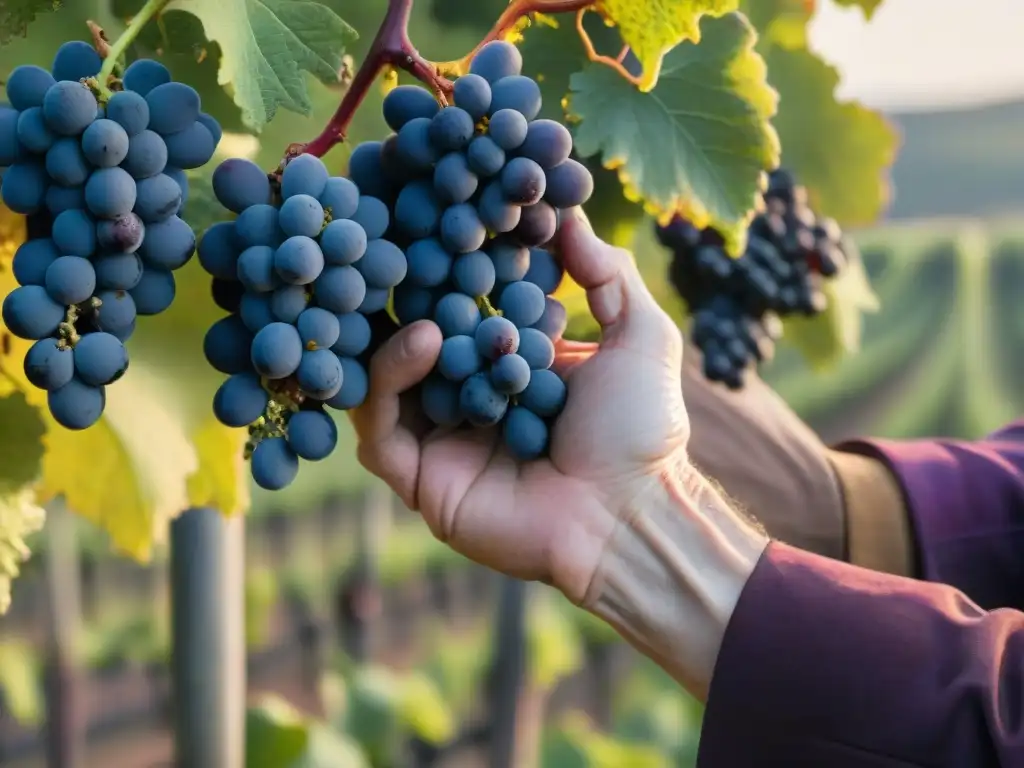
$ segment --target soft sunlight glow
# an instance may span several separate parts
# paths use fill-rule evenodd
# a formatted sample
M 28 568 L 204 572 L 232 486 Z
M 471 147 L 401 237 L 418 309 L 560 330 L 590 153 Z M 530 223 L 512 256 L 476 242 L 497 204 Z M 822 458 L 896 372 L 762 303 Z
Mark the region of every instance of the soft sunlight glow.
M 1024 0 L 975 0 L 971 4 L 960 0 L 887 0 L 868 24 L 858 9 L 843 10 L 828 0 L 819 0 L 819 11 L 812 28 L 813 45 L 844 74 L 840 95 L 860 99 L 873 106 L 891 108 L 929 108 L 971 104 L 1024 96 L 1024 60 L 1020 53 L 1024 30 Z

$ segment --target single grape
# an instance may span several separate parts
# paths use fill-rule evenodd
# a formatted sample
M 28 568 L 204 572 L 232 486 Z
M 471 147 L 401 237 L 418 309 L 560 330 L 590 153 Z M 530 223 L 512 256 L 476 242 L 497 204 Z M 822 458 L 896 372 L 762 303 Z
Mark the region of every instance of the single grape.
M 275 289 L 270 295 L 270 309 L 276 320 L 294 324 L 300 315 L 308 307 L 309 299 L 306 287 L 298 285 L 284 285 Z
M 275 250 L 266 246 L 253 246 L 242 252 L 237 259 L 237 279 L 249 290 L 259 292 L 270 292 L 281 282 L 275 269 Z
M 180 207 L 181 201 L 181 189 L 175 181 L 165 174 L 161 174 L 137 181 L 137 198 L 134 210 L 144 222 L 148 224 L 162 221 L 176 214 Z
M 245 291 L 239 301 L 239 314 L 243 322 L 251 332 L 255 333 L 276 320 L 270 306 L 269 294 Z
M 69 41 L 60 46 L 52 63 L 51 70 L 55 79 L 59 81 L 75 81 L 94 76 L 99 72 L 102 65 L 102 60 L 94 47 L 83 41 Z
M 190 226 L 182 219 L 177 216 L 173 216 L 165 220 L 152 224 L 146 230 L 146 236 L 137 250 L 147 266 L 168 270 L 176 270 L 187 264 L 195 250 L 195 235 Z
M 349 219 L 354 215 L 357 209 L 359 200 L 359 188 L 349 179 L 342 177 L 330 177 L 324 190 L 318 198 L 325 211 L 329 212 L 333 220 Z
M 56 83 L 48 89 L 42 103 L 43 116 L 51 130 L 63 136 L 78 136 L 96 119 L 98 106 L 95 96 L 85 84 L 72 81 L 64 81 Z
M 414 118 L 405 124 L 397 134 L 395 149 L 398 158 L 413 171 L 428 171 L 436 161 L 441 153 L 431 139 L 430 132 L 434 120 L 425 118 Z M 360 190 L 366 194 L 361 185 Z
M 434 292 L 429 289 L 406 282 L 395 288 L 394 292 L 393 307 L 394 313 L 401 325 L 407 325 L 417 321 L 430 318 L 433 314 L 436 303 Z
M 521 205 L 532 205 L 537 202 L 543 197 L 546 187 L 546 179 L 544 171 L 538 163 L 525 157 L 516 157 L 511 160 L 502 171 L 500 179 L 503 193 L 508 201 Z
M 107 103 L 106 110 L 106 118 L 120 125 L 128 136 L 132 137 L 144 131 L 149 124 L 149 108 L 143 94 L 129 90 L 113 93 Z
M 363 404 L 368 394 L 369 380 L 365 367 L 358 361 L 350 357 L 338 357 L 343 371 L 343 382 L 340 390 L 332 397 L 326 400 L 325 404 L 332 408 L 340 410 L 347 410 L 358 407 Z
M 103 387 L 94 387 L 74 378 L 66 384 L 58 389 L 48 392 L 48 405 L 50 412 L 57 423 L 69 430 L 83 430 L 95 424 L 102 415 L 105 407 L 105 391 Z
M 63 186 L 76 186 L 84 184 L 90 174 L 89 162 L 84 155 L 78 139 L 74 138 L 60 138 L 55 141 L 46 153 L 45 166 L 48 174 L 53 181 Z
M 230 375 L 253 370 L 249 351 L 254 336 L 237 315 L 230 315 L 215 322 L 208 330 L 204 338 L 203 348 L 206 359 L 215 370 Z
M 303 352 L 296 374 L 299 385 L 306 394 L 315 399 L 323 401 L 332 397 L 340 391 L 344 373 L 337 355 L 328 349 L 318 349 Z
M 493 361 L 504 355 L 516 353 L 520 342 L 519 332 L 515 325 L 507 318 L 499 316 L 491 316 L 480 322 L 473 333 L 478 351 L 484 358 Z
M 551 418 L 557 416 L 561 411 L 565 404 L 567 392 L 565 383 L 555 372 L 547 369 L 533 371 L 528 385 L 524 391 L 519 394 L 519 404 L 524 406 L 537 415 L 543 418 Z
M 442 215 L 440 226 L 441 241 L 450 252 L 457 253 L 466 253 L 477 250 L 482 246 L 486 238 L 486 229 L 475 207 L 467 203 L 452 205 Z
M 538 286 L 544 294 L 552 294 L 557 290 L 564 276 L 564 268 L 555 258 L 550 251 L 535 247 L 530 250 L 529 269 L 522 279 Z
M 123 341 L 126 334 L 130 334 L 138 314 L 134 299 L 130 293 L 124 290 L 105 290 L 98 293 L 96 297 L 101 303 L 94 316 L 95 323 L 98 329 L 113 334 Z
M 150 316 L 160 314 L 168 309 L 173 303 L 176 293 L 176 283 L 173 273 L 167 270 L 154 268 L 145 268 L 138 284 L 133 288 L 129 292 L 135 302 L 137 314 Z
M 554 341 L 561 338 L 567 326 L 567 313 L 563 304 L 554 298 L 546 297 L 545 308 L 540 320 L 530 326 L 540 331 Z
M 450 381 L 459 383 L 481 370 L 483 364 L 483 360 L 477 349 L 475 338 L 465 335 L 447 337 L 442 344 L 437 363 L 437 369 L 440 374 Z
M 475 301 L 470 297 L 460 293 L 451 293 L 444 296 L 438 301 L 434 311 L 434 321 L 439 327 L 444 338 L 460 335 L 473 336 L 481 322 L 481 313 Z
M 522 208 L 508 200 L 505 196 L 499 182 L 491 182 L 484 190 L 479 199 L 477 208 L 480 219 L 487 229 L 496 233 L 506 233 L 515 229 L 518 225 L 522 216 Z
M 244 427 L 254 422 L 262 416 L 269 402 L 269 396 L 256 375 L 250 372 L 233 374 L 222 383 L 214 395 L 213 408 L 215 416 L 220 422 L 229 427 Z
M 441 218 L 443 207 L 431 181 L 419 180 L 406 185 L 399 194 L 395 206 L 394 215 L 396 224 L 403 234 L 412 239 L 428 238 L 436 232 Z
M 499 147 L 507 152 L 517 150 L 525 141 L 528 131 L 528 121 L 521 113 L 513 109 L 501 109 L 493 113 L 488 124 L 488 134 Z
M 232 212 L 240 213 L 252 205 L 269 203 L 271 198 L 271 187 L 266 173 L 250 160 L 239 158 L 231 158 L 222 162 L 215 170 L 212 177 L 212 184 L 215 195 L 220 204 Z
M 303 236 L 294 236 L 288 238 L 276 251 L 273 258 L 274 269 L 282 281 L 296 285 L 308 285 L 318 278 L 324 269 L 324 257 L 317 242 L 309 237 Z
M 354 357 L 366 351 L 371 343 L 372 333 L 369 322 L 363 314 L 356 312 L 335 315 L 339 325 L 339 333 L 337 341 L 331 346 L 331 350 L 341 357 Z
M 129 139 L 127 152 L 121 163 L 121 167 L 130 174 L 133 178 L 141 180 L 154 176 L 163 172 L 167 166 L 168 152 L 164 139 L 158 134 L 150 130 L 143 130 Z
M 391 129 L 397 132 L 409 121 L 416 118 L 432 118 L 439 112 L 440 106 L 431 93 L 419 86 L 407 85 L 399 85 L 391 90 L 385 97 L 382 105 L 384 120 Z
M 427 288 L 439 286 L 447 280 L 450 274 L 452 265 L 452 257 L 436 238 L 428 238 L 413 242 L 406 250 L 406 257 L 408 265 L 408 281 L 416 286 Z
M 385 310 L 388 304 L 391 293 L 390 289 L 371 288 L 367 288 L 364 298 L 357 309 L 358 312 L 367 315 L 373 314 Z
M 133 253 L 145 244 L 151 249 L 159 250 L 172 248 L 176 245 L 188 246 L 186 257 L 190 255 L 196 243 L 190 226 L 184 225 L 188 231 L 187 235 L 160 228 L 161 225 L 154 225 L 151 238 L 146 238 L 147 230 L 140 218 L 134 212 L 111 219 L 102 220 L 95 224 L 95 242 L 101 250 L 110 253 Z M 160 239 L 172 235 L 172 242 L 165 245 Z M 79 255 L 89 255 L 80 252 Z
M 482 177 L 489 177 L 498 174 L 504 166 L 506 160 L 505 151 L 489 136 L 476 136 L 470 143 L 466 152 L 467 164 L 472 171 Z
M 523 60 L 520 52 L 515 45 L 506 41 L 497 40 L 488 43 L 480 49 L 474 57 L 470 65 L 470 72 L 482 77 L 492 84 L 506 77 L 517 75 L 522 71 Z
M 258 245 L 276 248 L 283 240 L 282 234 L 279 228 L 279 213 L 277 208 L 269 204 L 261 203 L 247 208 L 240 213 L 234 223 L 234 233 L 240 248 L 245 248 Z
M 460 386 L 439 376 L 435 375 L 427 378 L 422 385 L 420 395 L 420 401 L 424 413 L 431 422 L 442 427 L 456 427 L 464 420 L 460 407 Z
M 549 431 L 547 425 L 542 419 L 525 407 L 513 406 L 508 410 L 503 425 L 503 439 L 505 447 L 516 460 L 521 462 L 530 461 L 538 458 L 546 452 L 549 442 Z
M 150 110 L 150 128 L 160 134 L 167 135 L 183 131 L 198 119 L 200 112 L 200 97 L 193 88 L 183 83 L 171 81 L 158 85 L 144 95 Z
M 287 423 L 287 441 L 293 452 L 301 458 L 312 461 L 326 459 L 335 449 L 338 439 L 337 427 L 332 419 L 321 410 L 306 410 L 292 414 Z
M 530 327 L 519 329 L 520 340 L 517 352 L 527 363 L 531 370 L 544 369 L 550 368 L 555 359 L 555 350 L 553 342 L 541 331 Z
M 321 274 L 313 284 L 313 294 L 319 306 L 338 314 L 356 311 L 367 296 L 367 285 L 362 275 L 353 266 L 330 266 L 325 268 Z
M 507 395 L 517 395 L 525 389 L 531 378 L 531 367 L 524 358 L 516 353 L 500 356 L 494 363 L 490 370 L 491 382 L 497 391 Z
M 6 169 L 0 183 L 0 194 L 4 203 L 12 212 L 30 216 L 43 206 L 50 181 L 42 164 L 31 162 L 20 162 Z
M 57 82 L 52 74 L 43 68 L 35 65 L 20 65 L 11 71 L 6 81 L 6 92 L 10 104 L 15 110 L 22 111 L 42 106 L 47 92 Z
M 200 168 L 211 160 L 216 148 L 216 142 L 212 133 L 203 123 L 196 121 L 182 131 L 164 136 L 167 152 L 167 162 L 176 167 L 184 169 L 191 169 Z
M 123 376 L 129 365 L 128 354 L 123 344 L 117 337 L 105 332 L 83 334 L 74 348 L 73 356 L 75 375 L 86 384 L 99 387 L 113 383 Z
M 517 327 L 528 327 L 539 321 L 544 313 L 546 296 L 543 291 L 533 283 L 522 281 L 507 285 L 501 295 L 498 306 L 506 319 L 510 321 Z
M 390 217 L 387 205 L 380 199 L 364 195 L 360 197 L 357 209 L 351 219 L 364 229 L 367 240 L 375 240 L 384 237 L 390 224 Z
M 238 272 L 237 263 L 239 256 L 239 251 L 236 246 L 236 235 L 235 222 L 218 222 L 206 230 L 198 245 L 198 253 L 199 261 L 204 270 L 214 277 L 223 280 L 233 281 L 238 280 Z
M 214 142 L 214 146 L 219 145 L 223 135 L 223 131 L 218 121 L 211 115 L 201 111 L 197 118 L 197 122 L 203 125 L 209 132 Z
M 520 113 L 529 121 L 534 120 L 540 113 L 542 106 L 542 98 L 540 88 L 534 79 L 521 75 L 510 75 L 492 83 L 492 98 L 490 108 L 490 112 L 497 112 L 503 109 L 511 109 Z
M 46 208 L 53 217 L 67 210 L 76 209 L 82 209 L 86 207 L 84 191 L 84 186 L 67 187 L 53 184 L 46 190 L 44 201 Z
M 57 135 L 46 124 L 41 107 L 32 107 L 18 114 L 16 127 L 17 141 L 29 152 L 40 154 L 46 153 L 57 139 Z
M 494 264 L 488 256 L 481 251 L 474 251 L 457 257 L 452 268 L 452 277 L 455 287 L 460 291 L 470 296 L 479 297 L 488 295 L 494 287 L 496 281 Z
M 330 265 L 344 266 L 352 264 L 362 258 L 366 251 L 368 242 L 365 230 L 356 222 L 346 219 L 336 219 L 327 224 L 320 237 L 320 246 L 326 263 Z
M 555 209 L 549 204 L 543 200 L 533 205 L 522 207 L 520 221 L 513 231 L 513 235 L 521 244 L 529 246 L 540 246 L 549 242 L 556 235 L 558 224 L 558 215 Z
M 60 252 L 66 255 L 73 255 L 88 257 L 94 254 L 97 246 L 97 229 L 95 220 L 84 211 L 77 209 L 72 209 L 59 214 L 54 220 L 52 227 L 52 234 L 53 240 Z
M 39 238 L 26 241 L 19 246 L 13 258 L 12 265 L 12 271 L 16 280 L 21 286 L 34 285 L 40 286 L 44 284 L 47 269 L 61 254 L 53 240 L 49 238 Z
M 442 152 L 449 151 L 457 151 L 463 149 L 472 138 L 475 130 L 474 120 L 468 112 L 456 106 L 449 106 L 440 110 L 431 120 L 428 132 L 428 136 L 435 147 Z
M 98 217 L 111 219 L 131 213 L 137 201 L 137 189 L 135 180 L 121 167 L 99 169 L 92 173 L 85 185 L 85 197 L 89 212 Z
M 123 85 L 126 91 L 133 91 L 144 97 L 156 87 L 171 82 L 171 75 L 168 69 L 161 63 L 151 59 L 138 59 L 128 66 L 122 79 Z
M 266 490 L 275 491 L 280 490 L 289 485 L 294 481 L 298 473 L 299 465 L 298 457 L 292 450 L 285 439 L 281 437 L 271 437 L 263 440 L 257 445 L 252 454 L 250 466 L 253 478 L 257 485 Z
M 253 365 L 259 374 L 269 379 L 283 379 L 294 373 L 298 368 L 301 361 L 303 351 L 300 336 L 294 326 L 280 322 L 273 322 L 261 329 L 255 336 L 251 345 L 251 356 Z
M 302 154 L 289 161 L 281 175 L 281 194 L 284 200 L 302 194 L 317 198 L 324 192 L 330 175 L 322 160 L 312 155 Z
M 433 177 L 433 187 L 440 199 L 447 203 L 462 203 L 468 201 L 476 191 L 478 186 L 478 179 L 476 175 L 470 168 L 466 155 L 461 152 L 453 152 L 442 157 L 435 167 Z
M 496 281 L 502 283 L 511 283 L 524 279 L 531 266 L 531 255 L 529 249 L 504 238 L 488 243 L 487 251 L 494 264 L 495 269 Z
M 176 183 L 181 191 L 181 199 L 178 209 L 175 213 L 180 214 L 184 208 L 189 198 L 189 184 L 187 174 L 181 169 L 168 166 L 164 168 L 164 173 Z
M 349 158 L 348 175 L 361 194 L 381 198 L 388 198 L 391 193 L 390 183 L 382 165 L 381 153 L 382 143 L 377 141 L 370 141 L 359 144 L 352 152 Z M 425 125 L 429 125 L 429 118 L 418 118 L 425 121 Z
M 81 147 L 85 158 L 94 165 L 100 167 L 112 167 L 118 165 L 126 158 L 129 146 L 129 136 L 123 127 L 118 123 L 109 119 L 99 119 L 88 126 L 81 138 Z
M 525 140 L 518 150 L 520 156 L 533 160 L 546 170 L 554 168 L 568 160 L 572 149 L 572 137 L 568 129 L 556 120 L 540 119 L 530 122 Z
M 408 269 L 406 255 L 392 242 L 382 239 L 368 241 L 365 255 L 355 263 L 355 269 L 361 273 L 367 286 L 371 288 L 388 289 L 397 285 L 405 279 Z
M 44 338 L 35 342 L 26 353 L 24 361 L 24 372 L 29 382 L 40 389 L 51 391 L 62 387 L 72 380 L 75 370 L 73 350 L 69 347 L 62 346 L 60 340 L 53 338 Z
M 481 372 L 472 375 L 462 383 L 459 398 L 459 405 L 461 413 L 471 425 L 482 428 L 495 425 L 503 418 L 507 410 L 509 402 L 508 396 L 497 391 L 492 384 L 488 374 Z
M 84 302 L 92 296 L 96 287 L 96 279 L 94 267 L 88 259 L 76 256 L 61 256 L 48 267 L 45 278 L 46 291 L 53 301 L 60 305 L 67 306 Z
M 471 73 L 458 78 L 454 84 L 453 93 L 456 105 L 467 112 L 474 121 L 479 121 L 488 114 L 492 97 L 490 85 L 486 79 L 478 74 Z
M 337 315 L 319 307 L 311 307 L 301 312 L 295 321 L 304 349 L 308 351 L 330 349 L 337 343 L 341 335 L 341 325 Z
M 582 205 L 588 201 L 594 190 L 593 178 L 589 170 L 576 160 L 570 159 L 546 171 L 547 179 L 547 189 L 545 193 L 546 200 L 555 207 L 565 209 Z

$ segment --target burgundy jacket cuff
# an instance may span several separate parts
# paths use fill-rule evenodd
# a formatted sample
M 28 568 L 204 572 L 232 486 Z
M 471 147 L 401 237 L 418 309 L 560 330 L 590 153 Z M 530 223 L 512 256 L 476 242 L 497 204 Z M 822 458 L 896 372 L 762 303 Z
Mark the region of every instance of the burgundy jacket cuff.
M 775 543 L 768 547 L 747 584 L 727 630 L 716 665 L 705 715 L 698 759 L 698 768 L 739 768 L 761 766 L 852 768 L 915 766 L 1017 765 L 1024 756 L 1024 728 L 1018 696 L 1024 656 L 1024 619 L 1016 612 L 1000 611 L 988 615 L 949 587 L 876 573 Z

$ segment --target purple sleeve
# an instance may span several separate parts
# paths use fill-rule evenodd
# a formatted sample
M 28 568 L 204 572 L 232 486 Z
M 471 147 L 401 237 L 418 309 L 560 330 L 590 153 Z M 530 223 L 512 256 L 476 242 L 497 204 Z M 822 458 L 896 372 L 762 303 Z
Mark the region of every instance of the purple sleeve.
M 725 635 L 710 690 L 698 757 L 698 768 L 740 768 L 746 766 L 807 766 L 837 768 L 1024 766 L 1024 614 L 1004 609 L 987 613 L 950 587 L 877 573 L 773 543 L 766 551 L 745 588 Z
M 910 514 L 918 552 L 920 577 L 956 587 L 984 608 L 1008 607 L 1024 609 L 1024 422 L 1017 422 L 985 439 L 976 442 L 944 440 L 902 442 L 878 440 L 849 442 L 838 449 L 876 457 L 888 465 L 901 484 Z

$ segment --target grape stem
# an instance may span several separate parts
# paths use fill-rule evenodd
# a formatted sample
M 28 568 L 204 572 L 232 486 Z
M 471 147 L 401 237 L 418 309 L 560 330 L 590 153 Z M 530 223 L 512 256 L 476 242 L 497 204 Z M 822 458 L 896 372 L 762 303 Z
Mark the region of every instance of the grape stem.
M 101 97 L 109 98 L 111 94 L 109 81 L 125 51 L 136 39 L 144 26 L 162 11 L 172 0 L 147 0 L 122 33 L 109 47 L 106 51 L 99 51 L 104 57 L 103 64 L 96 78 Z
M 414 0 L 389 0 L 386 13 L 365 57 L 351 81 L 336 111 L 321 134 L 305 145 L 295 144 L 288 147 L 285 160 L 305 152 L 320 158 L 345 139 L 347 131 L 356 112 L 379 75 L 390 68 L 404 70 L 433 90 L 443 104 L 447 104 L 452 91 L 452 82 L 447 76 L 464 72 L 470 60 L 484 44 L 504 37 L 524 16 L 536 13 L 554 14 L 576 12 L 593 5 L 594 0 L 513 0 L 500 16 L 490 31 L 471 52 L 461 59 L 451 62 L 435 63 L 425 59 L 413 45 L 408 35 L 408 24 Z

